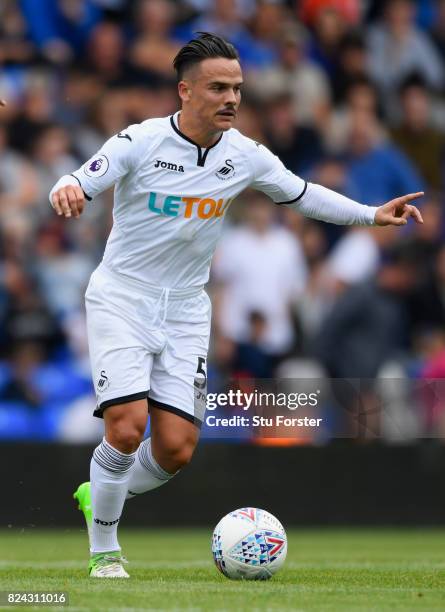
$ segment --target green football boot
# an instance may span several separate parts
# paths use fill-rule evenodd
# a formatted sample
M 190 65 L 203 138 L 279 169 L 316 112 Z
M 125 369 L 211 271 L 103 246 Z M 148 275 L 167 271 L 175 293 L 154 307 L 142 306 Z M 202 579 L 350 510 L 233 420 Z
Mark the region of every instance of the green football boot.
M 129 562 L 121 555 L 121 551 L 113 551 L 109 552 L 99 553 L 92 556 L 89 563 L 89 576 L 92 578 L 129 578 L 129 574 L 124 569 L 123 564 Z
M 83 512 L 87 526 L 88 531 L 89 535 L 90 533 L 92 522 L 92 514 L 91 497 L 91 493 L 90 482 L 85 482 L 81 484 L 73 495 L 73 498 L 78 501 L 78 508 Z
M 128 561 L 122 556 L 120 551 L 111 551 L 96 554 L 91 556 L 89 563 L 88 569 L 90 577 L 99 578 L 129 578 L 128 574 L 124 569 L 122 565 Z M 92 516 L 91 493 L 90 482 L 85 482 L 81 484 L 73 495 L 73 498 L 77 500 L 79 509 L 83 512 L 87 526 L 91 550 L 91 536 Z

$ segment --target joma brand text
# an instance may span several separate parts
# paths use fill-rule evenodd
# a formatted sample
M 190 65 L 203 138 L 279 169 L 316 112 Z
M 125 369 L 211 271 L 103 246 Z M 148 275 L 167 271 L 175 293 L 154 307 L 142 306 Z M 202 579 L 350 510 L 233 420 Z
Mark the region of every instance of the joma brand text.
M 154 167 L 157 168 L 166 169 L 172 171 L 180 172 L 184 173 L 184 169 L 182 165 L 178 165 L 174 163 L 168 162 L 163 161 L 158 159 L 159 160 L 155 160 L 155 164 Z

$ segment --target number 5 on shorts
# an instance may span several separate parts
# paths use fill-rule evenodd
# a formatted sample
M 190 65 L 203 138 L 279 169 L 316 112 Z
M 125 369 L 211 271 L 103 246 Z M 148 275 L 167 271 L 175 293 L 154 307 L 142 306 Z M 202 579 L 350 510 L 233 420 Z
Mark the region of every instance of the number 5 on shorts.
M 198 378 L 198 376 L 195 376 L 195 379 L 194 384 L 196 388 L 201 389 L 206 389 L 207 382 L 207 378 L 206 371 L 204 367 L 206 363 L 206 358 L 204 357 L 198 357 L 197 375 L 202 375 L 203 379 Z
M 195 417 L 199 419 L 202 422 L 204 418 L 206 407 L 207 374 L 206 373 L 206 357 L 198 357 L 198 361 L 196 373 L 194 381 L 194 407 Z

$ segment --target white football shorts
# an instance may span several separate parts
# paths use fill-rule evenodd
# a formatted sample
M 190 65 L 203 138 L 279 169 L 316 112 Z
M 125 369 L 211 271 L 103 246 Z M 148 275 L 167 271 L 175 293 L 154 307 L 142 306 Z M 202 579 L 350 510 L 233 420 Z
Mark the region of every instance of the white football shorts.
M 97 405 L 94 416 L 103 417 L 103 410 L 110 406 L 148 397 L 149 404 L 181 416 L 200 426 L 203 422 L 205 411 L 207 372 L 207 357 L 211 319 L 211 305 L 209 297 L 202 287 L 185 289 L 167 289 L 145 284 L 114 272 L 101 263 L 93 273 L 85 294 L 89 350 L 94 385 L 97 397 Z

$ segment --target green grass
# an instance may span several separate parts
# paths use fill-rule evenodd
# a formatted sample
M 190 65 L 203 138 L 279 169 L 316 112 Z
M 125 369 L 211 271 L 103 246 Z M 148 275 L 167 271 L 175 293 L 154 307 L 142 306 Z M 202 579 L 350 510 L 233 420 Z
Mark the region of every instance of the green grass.
M 86 575 L 87 555 L 87 538 L 84 530 L 44 531 L 30 529 L 20 531 L 0 531 L 0 590 L 68 591 L 71 604 L 66 608 L 37 608 L 46 609 L 118 611 L 149 610 L 180 610 L 199 611 L 218 610 L 245 611 L 292 610 L 296 611 L 437 610 L 445 610 L 445 530 L 289 530 L 289 557 L 282 571 L 268 582 L 236 582 L 227 580 L 214 567 L 209 548 L 210 530 L 156 530 L 121 531 L 120 542 L 131 563 L 127 566 L 131 580 L 107 581 L 89 579 Z

